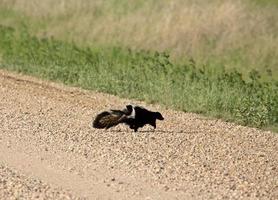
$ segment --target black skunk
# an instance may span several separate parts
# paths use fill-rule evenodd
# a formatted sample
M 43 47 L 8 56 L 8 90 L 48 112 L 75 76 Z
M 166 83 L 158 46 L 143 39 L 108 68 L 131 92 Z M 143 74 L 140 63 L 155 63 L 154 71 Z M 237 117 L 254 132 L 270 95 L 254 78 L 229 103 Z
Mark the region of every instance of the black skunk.
M 138 128 L 140 128 L 147 124 L 148 124 L 156 128 L 156 120 L 164 120 L 163 116 L 158 112 L 153 112 L 146 109 L 142 107 L 138 106 L 127 105 L 125 109 L 121 110 L 115 110 L 105 111 L 97 115 L 94 121 L 93 122 L 93 127 L 96 128 L 101 128 L 99 129 L 105 128 L 107 129 L 117 125 L 121 123 L 123 123 L 127 125 L 136 132 L 137 132 Z

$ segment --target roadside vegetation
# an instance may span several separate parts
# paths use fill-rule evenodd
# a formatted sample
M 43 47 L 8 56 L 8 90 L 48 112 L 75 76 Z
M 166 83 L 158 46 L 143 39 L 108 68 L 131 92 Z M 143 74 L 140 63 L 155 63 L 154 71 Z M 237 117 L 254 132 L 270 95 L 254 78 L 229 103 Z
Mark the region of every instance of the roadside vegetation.
M 108 1 L 70 0 L 46 0 L 39 3 L 35 0 L 0 0 L 0 68 L 12 70 L 89 89 L 110 93 L 124 97 L 133 98 L 163 104 L 172 108 L 187 111 L 200 113 L 214 117 L 218 117 L 246 125 L 278 130 L 278 11 L 278 1 L 274 0 L 216 0 L 212 1 L 200 0 L 196 1 L 186 0 L 133 0 L 112 0 Z
M 278 60 L 273 58 L 278 57 L 278 19 L 278 0 L 215 0 L 211 1 L 203 0 L 148 0 L 111 0 L 107 1 L 73 0 L 46 0 L 38 2 L 37 0 L 0 0 L 0 16 L 1 24 L 15 26 L 23 21 L 28 25 L 30 33 L 39 37 L 52 36 L 57 39 L 69 42 L 74 41 L 80 45 L 88 46 L 93 45 L 118 46 L 139 49 L 170 52 L 172 60 L 177 62 L 193 58 L 198 65 L 211 65 L 228 69 L 237 69 L 245 75 L 253 69 L 258 70 L 264 79 L 267 70 L 272 70 L 273 74 L 278 78 Z
M 222 68 L 217 68 L 210 66 L 197 67 L 193 59 L 187 63 L 181 64 L 173 63 L 167 53 L 140 51 L 117 47 L 80 47 L 74 43 L 70 43 L 46 37 L 40 38 L 30 35 L 26 27 L 19 30 L 10 27 L 0 26 L 0 47 L 1 63 L 0 67 L 11 70 L 73 85 L 135 99 L 143 100 L 152 103 L 156 102 L 180 110 L 201 113 L 211 116 L 219 117 L 251 126 L 273 128 L 277 127 L 278 121 L 278 81 L 265 82 L 261 81 L 259 73 L 254 70 L 249 73 L 248 80 L 243 79 L 242 74 L 235 70 L 227 72 Z

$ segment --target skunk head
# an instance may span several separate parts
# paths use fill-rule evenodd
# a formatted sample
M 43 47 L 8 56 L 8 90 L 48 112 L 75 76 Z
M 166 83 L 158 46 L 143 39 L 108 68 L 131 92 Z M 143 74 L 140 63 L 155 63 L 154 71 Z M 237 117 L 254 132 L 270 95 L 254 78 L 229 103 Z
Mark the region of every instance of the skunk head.
M 155 115 L 156 119 L 160 120 L 164 120 L 164 119 L 160 112 L 155 112 Z

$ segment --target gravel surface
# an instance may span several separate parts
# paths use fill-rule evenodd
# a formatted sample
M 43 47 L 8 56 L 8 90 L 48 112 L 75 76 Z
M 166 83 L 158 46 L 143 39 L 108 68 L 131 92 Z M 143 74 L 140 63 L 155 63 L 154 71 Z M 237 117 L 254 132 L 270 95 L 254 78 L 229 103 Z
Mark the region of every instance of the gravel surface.
M 160 106 L 133 101 L 132 103 L 143 105 L 152 110 L 158 110 L 165 116 L 165 121 L 158 121 L 157 128 L 153 133 L 152 127 L 146 126 L 136 134 L 123 125 L 107 130 L 98 130 L 91 127 L 92 118 L 98 113 L 109 108 L 121 108 L 132 101 L 110 95 L 92 92 L 45 81 L 4 71 L 0 71 L 0 193 L 0 199 L 74 199 L 78 198 L 93 199 L 274 199 L 278 199 L 278 134 L 228 123 L 218 120 L 210 120 L 196 114 L 173 111 Z
M 63 189 L 59 188 L 53 188 L 50 186 L 44 183 L 42 183 L 42 181 L 38 179 L 27 177 L 3 165 L 0 165 L 0 199 L 56 199 L 82 199 L 74 197 L 68 192 L 63 191 Z

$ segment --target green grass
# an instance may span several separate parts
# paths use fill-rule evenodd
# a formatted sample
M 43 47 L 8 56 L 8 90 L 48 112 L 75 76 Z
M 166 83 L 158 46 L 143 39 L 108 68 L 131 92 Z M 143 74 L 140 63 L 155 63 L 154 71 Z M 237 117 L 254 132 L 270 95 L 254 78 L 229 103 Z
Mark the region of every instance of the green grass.
M 0 68 L 11 70 L 67 84 L 118 95 L 122 97 L 143 100 L 150 103 L 159 103 L 178 110 L 200 113 L 210 116 L 219 117 L 242 124 L 252 126 L 277 130 L 278 124 L 278 80 L 264 82 L 260 80 L 260 74 L 254 70 L 250 72 L 247 79 L 243 79 L 241 73 L 235 70 L 225 71 L 223 67 L 203 66 L 197 66 L 196 61 L 192 60 L 178 64 L 171 61 L 168 54 L 161 52 L 141 51 L 118 47 L 102 46 L 81 47 L 72 42 L 66 42 L 47 37 L 41 38 L 30 35 L 27 28 L 16 29 L 5 26 L 0 26 Z M 269 71 L 269 80 L 273 79 Z
M 261 6 L 278 6 L 278 0 L 252 0 L 249 2 L 254 3 L 255 3 Z
M 274 76 L 278 80 L 278 31 L 278 0 L 215 0 L 211 1 L 205 0 L 194 1 L 190 0 L 115 0 L 100 1 L 80 0 L 62 0 L 58 1 L 50 0 L 45 0 L 40 3 L 36 0 L 0 0 L 0 24 L 17 27 L 23 22 L 28 25 L 31 34 L 42 37 L 47 36 L 53 36 L 57 39 L 67 42 L 74 41 L 80 45 L 89 46 L 103 45 L 127 47 L 138 50 L 142 49 L 156 51 L 170 51 L 171 59 L 176 62 L 193 58 L 198 65 L 212 65 L 220 68 L 224 66 L 227 70 L 238 69 L 246 78 L 252 69 L 259 71 L 264 80 L 268 80 L 267 71 L 271 70 Z

